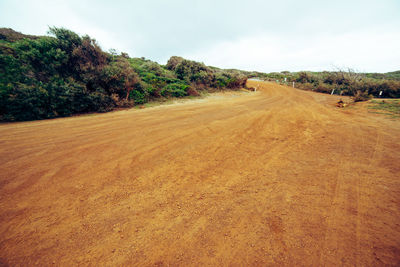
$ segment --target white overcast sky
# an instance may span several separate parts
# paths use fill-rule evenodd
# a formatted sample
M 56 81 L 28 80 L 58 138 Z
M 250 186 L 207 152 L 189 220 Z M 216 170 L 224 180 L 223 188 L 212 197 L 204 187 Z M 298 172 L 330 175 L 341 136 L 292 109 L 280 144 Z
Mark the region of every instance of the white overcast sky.
M 290 1 L 286 0 L 240 0 L 133 0 L 129 1 L 111 0 L 104 1 L 66 0 L 0 0 L 0 27 L 12 28 L 26 34 L 46 35 L 49 26 L 64 27 L 72 30 L 82 35 L 87 34 L 96 39 L 104 50 L 114 49 L 128 53 L 132 57 L 145 57 L 163 64 L 174 54 L 210 65 L 225 68 L 234 68 L 267 72 L 287 70 L 291 71 L 308 70 L 318 71 L 338 68 L 350 68 L 364 72 L 384 72 L 400 70 L 400 0 L 313 0 Z

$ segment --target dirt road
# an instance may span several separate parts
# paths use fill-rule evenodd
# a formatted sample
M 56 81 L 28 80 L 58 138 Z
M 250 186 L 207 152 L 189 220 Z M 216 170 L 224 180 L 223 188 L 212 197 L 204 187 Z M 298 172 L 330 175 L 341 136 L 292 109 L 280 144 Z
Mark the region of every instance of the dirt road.
M 354 109 L 339 109 L 334 107 L 336 97 L 297 90 L 268 83 L 251 81 L 253 86 L 257 83 L 260 87 L 258 92 L 236 96 L 218 97 L 183 104 L 71 118 L 0 125 L 0 265 L 53 265 L 57 266 L 114 265 L 222 265 L 353 266 L 400 265 L 400 121 Z

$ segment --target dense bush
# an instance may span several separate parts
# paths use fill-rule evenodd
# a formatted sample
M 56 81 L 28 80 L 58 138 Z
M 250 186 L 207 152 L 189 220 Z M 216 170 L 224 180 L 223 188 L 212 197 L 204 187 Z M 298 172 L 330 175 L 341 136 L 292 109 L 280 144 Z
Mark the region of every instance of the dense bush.
M 353 101 L 356 102 L 364 101 L 368 100 L 372 98 L 371 95 L 368 94 L 368 92 L 359 90 L 355 93 L 354 93 L 353 97 Z
M 174 71 L 177 77 L 182 80 L 189 84 L 193 87 L 202 90 L 209 88 L 229 88 L 234 89 L 242 87 L 245 87 L 247 79 L 247 75 L 242 74 L 240 71 L 230 70 L 223 70 L 213 67 L 209 67 L 201 63 L 193 61 L 183 59 L 183 58 L 172 56 L 166 66 L 170 70 Z
M 167 96 L 180 97 L 186 96 L 188 95 L 187 91 L 189 87 L 188 85 L 180 83 L 172 83 L 174 84 L 169 84 L 164 87 L 161 91 L 161 95 L 165 97 Z
M 103 73 L 106 66 L 113 64 L 108 55 L 101 50 L 94 40 L 87 36 L 81 37 L 71 31 L 64 29 L 50 28 L 49 32 L 56 37 L 21 38 L 11 42 L 7 40 L 0 41 L 0 70 L 4 75 L 0 75 L 0 119 L 9 121 L 16 120 L 26 120 L 50 118 L 94 111 L 101 112 L 111 110 L 116 104 L 111 97 L 112 91 L 111 82 L 105 79 Z M 122 82 L 126 80 L 127 75 L 118 75 Z M 121 67 L 117 72 L 123 72 Z M 125 86 L 124 91 L 130 88 Z
M 116 107 L 126 107 L 147 102 L 162 97 L 173 97 L 196 96 L 205 90 L 235 89 L 245 87 L 247 78 L 254 77 L 275 81 L 296 82 L 296 87 L 328 93 L 335 89 L 335 93 L 353 96 L 357 99 L 365 99 L 371 95 L 377 96 L 382 91 L 382 97 L 400 97 L 400 71 L 383 74 L 372 73 L 362 74 L 353 71 L 319 72 L 281 72 L 269 73 L 251 72 L 232 69 L 224 70 L 197 62 L 174 56 L 170 58 L 165 66 L 143 58 L 131 58 L 125 53 L 117 54 L 114 50 L 109 53 L 102 51 L 96 40 L 86 36 L 80 36 L 69 30 L 62 28 L 50 28 L 49 32 L 50 36 L 31 36 L 18 33 L 10 29 L 0 29 L 0 120 L 8 121 L 42 119 L 66 116 L 79 113 L 108 111 Z
M 220 89 L 244 87 L 247 77 L 238 71 L 229 70 L 225 71 L 212 67 L 208 67 L 202 63 L 186 60 L 180 57 L 171 57 L 166 66 L 160 65 L 144 58 L 131 58 L 125 53 L 117 54 L 114 49 L 108 53 L 103 51 L 95 40 L 86 35 L 82 37 L 67 29 L 54 27 L 49 29 L 50 36 L 31 36 L 18 33 L 10 29 L 0 29 L 0 120 L 8 121 L 42 119 L 66 116 L 78 113 L 95 112 L 105 112 L 117 107 L 127 107 L 137 104 L 141 104 L 160 97 L 174 97 L 195 96 L 199 95 L 199 90 Z
M 357 73 L 350 69 L 346 71 L 340 70 L 332 72 L 323 71 L 325 72 L 293 72 L 293 73 L 285 71 L 280 73 L 272 73 L 266 74 L 251 72 L 247 77 L 258 77 L 266 80 L 283 82 L 286 77 L 287 83 L 291 82 L 295 82 L 297 88 L 325 93 L 331 93 L 334 88 L 334 94 L 338 94 L 352 96 L 359 101 L 362 99 L 369 99 L 370 95 L 377 97 L 382 90 L 382 97 L 396 98 L 400 97 L 400 71 L 381 74 L 375 73 Z

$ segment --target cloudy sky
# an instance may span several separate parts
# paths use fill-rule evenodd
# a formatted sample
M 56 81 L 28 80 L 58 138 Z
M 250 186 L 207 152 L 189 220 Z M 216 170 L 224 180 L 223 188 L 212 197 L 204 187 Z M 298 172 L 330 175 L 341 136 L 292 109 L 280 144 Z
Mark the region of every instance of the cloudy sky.
M 291 71 L 308 70 L 332 70 L 336 68 L 352 68 L 358 71 L 375 72 L 384 72 L 400 70 L 400 0 L 300 0 L 296 1 L 282 0 L 240 0 L 126 0 L 86 0 L 0 0 L 0 27 L 9 27 L 26 34 L 46 35 L 49 26 L 64 27 L 81 34 L 88 34 L 99 42 L 104 50 L 114 49 L 128 53 L 132 57 L 145 57 L 163 64 L 174 54 L 211 65 L 224 68 L 235 68 L 267 72 L 287 70 Z

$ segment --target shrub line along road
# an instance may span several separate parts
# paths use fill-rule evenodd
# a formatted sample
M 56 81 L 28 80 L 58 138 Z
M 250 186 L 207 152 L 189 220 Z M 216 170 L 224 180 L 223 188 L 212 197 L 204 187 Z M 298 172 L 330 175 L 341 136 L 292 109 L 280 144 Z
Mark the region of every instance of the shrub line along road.
M 238 97 L 222 97 L 140 110 L 127 110 L 98 115 L 0 125 L 0 264 L 19 265 L 139 265 L 283 265 L 326 266 L 349 265 L 353 266 L 400 265 L 400 121 L 354 109 L 339 109 L 333 106 L 338 97 L 298 90 L 269 83 L 249 81 L 251 87 L 259 85 L 258 91 Z

